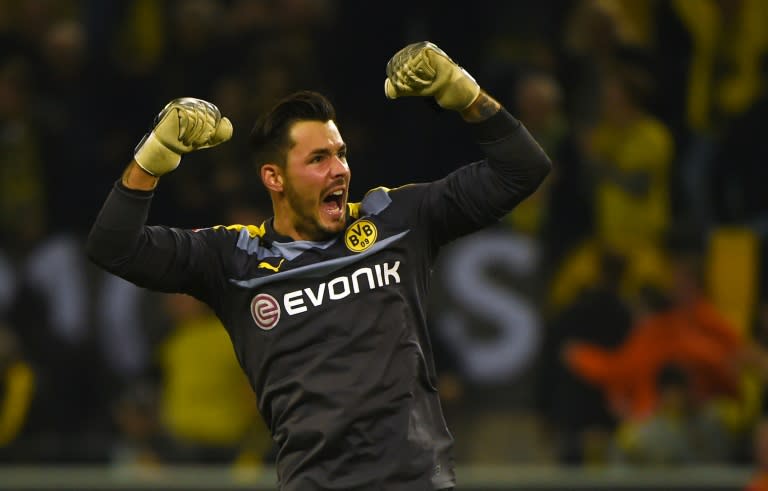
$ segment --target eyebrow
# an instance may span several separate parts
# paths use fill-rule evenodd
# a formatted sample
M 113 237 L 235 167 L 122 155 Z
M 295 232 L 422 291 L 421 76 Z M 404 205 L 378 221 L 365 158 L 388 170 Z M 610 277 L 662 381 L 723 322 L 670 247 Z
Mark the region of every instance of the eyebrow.
M 308 156 L 323 155 L 329 155 L 331 154 L 331 150 L 326 147 L 327 148 L 318 148 L 313 150 L 309 152 Z M 345 151 L 347 150 L 347 146 L 345 143 L 341 145 L 338 148 L 337 152 Z

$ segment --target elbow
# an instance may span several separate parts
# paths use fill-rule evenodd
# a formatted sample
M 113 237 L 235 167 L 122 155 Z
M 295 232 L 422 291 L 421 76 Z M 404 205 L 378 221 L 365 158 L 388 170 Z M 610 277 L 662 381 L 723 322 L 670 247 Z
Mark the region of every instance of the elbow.
M 553 169 L 553 165 L 551 160 L 543 151 L 541 157 L 537 159 L 536 174 L 536 187 L 538 188 L 543 182 Z
M 527 170 L 527 176 L 524 194 L 527 196 L 533 194 L 543 183 L 552 170 L 553 166 L 549 157 L 542 151 L 539 157 L 530 161 Z
M 104 246 L 98 235 L 98 231 L 94 228 L 92 229 L 87 238 L 85 245 L 85 252 L 88 259 L 93 263 L 103 268 L 107 268 L 110 262 L 109 257 L 109 247 Z
M 99 265 L 98 257 L 99 259 L 99 249 L 97 245 L 96 233 L 95 228 L 92 228 L 87 237 L 85 245 L 85 253 L 89 260 Z
M 105 270 L 115 273 L 119 271 L 121 267 L 126 262 L 125 243 L 118 242 L 108 234 L 104 234 L 98 227 L 94 227 L 90 232 L 85 243 L 85 252 L 88 259 L 93 263 Z

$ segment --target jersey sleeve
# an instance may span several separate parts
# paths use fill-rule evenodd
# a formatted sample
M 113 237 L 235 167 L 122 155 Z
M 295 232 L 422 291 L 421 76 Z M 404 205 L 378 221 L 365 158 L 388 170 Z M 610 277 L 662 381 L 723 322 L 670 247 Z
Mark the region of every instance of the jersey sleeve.
M 518 120 L 503 109 L 498 113 L 482 123 L 469 124 L 476 141 L 485 155 L 485 159 L 460 168 L 442 179 L 425 185 L 420 205 L 418 209 L 419 221 L 427 227 L 430 232 L 434 245 L 438 246 L 489 225 L 497 222 L 514 208 L 517 204 L 534 192 L 550 171 L 551 163 L 544 151 Z
M 214 296 L 223 277 L 225 266 L 222 251 L 226 243 L 231 240 L 229 231 L 222 229 L 185 230 L 163 226 L 147 226 L 146 222 L 153 193 L 128 189 L 117 182 L 104 204 L 90 232 L 86 246 L 89 258 L 104 269 L 139 286 L 162 292 L 186 293 L 204 301 L 215 304 Z

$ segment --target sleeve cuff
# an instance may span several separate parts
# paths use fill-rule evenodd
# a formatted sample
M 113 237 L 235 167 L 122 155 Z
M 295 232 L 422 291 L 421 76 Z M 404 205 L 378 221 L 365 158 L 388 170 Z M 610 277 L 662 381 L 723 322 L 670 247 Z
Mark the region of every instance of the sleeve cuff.
M 115 183 L 115 189 L 120 192 L 126 195 L 138 198 L 151 198 L 154 194 L 154 190 L 142 190 L 132 189 L 127 187 L 123 184 L 121 179 L 118 179 Z
M 487 143 L 492 143 L 508 137 L 512 134 L 517 132 L 521 125 L 519 120 L 512 116 L 503 106 L 495 115 L 484 121 L 470 124 L 470 130 L 475 141 L 480 144 Z

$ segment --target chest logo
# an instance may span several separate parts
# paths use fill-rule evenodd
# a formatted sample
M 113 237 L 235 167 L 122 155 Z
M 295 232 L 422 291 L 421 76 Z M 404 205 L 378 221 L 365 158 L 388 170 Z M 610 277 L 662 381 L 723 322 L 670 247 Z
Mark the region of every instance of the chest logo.
M 270 330 L 279 322 L 281 313 L 279 304 L 275 298 L 268 294 L 261 293 L 253 297 L 250 308 L 253 319 L 257 326 L 263 330 Z
M 279 272 L 279 270 L 281 266 L 285 259 L 283 257 L 276 266 L 273 265 L 267 262 L 263 261 L 258 264 L 258 268 L 268 269 L 269 270 L 275 272 Z
M 377 236 L 377 228 L 371 221 L 364 219 L 355 222 L 348 228 L 345 234 L 345 243 L 347 248 L 353 252 L 362 252 L 366 250 L 375 243 Z

